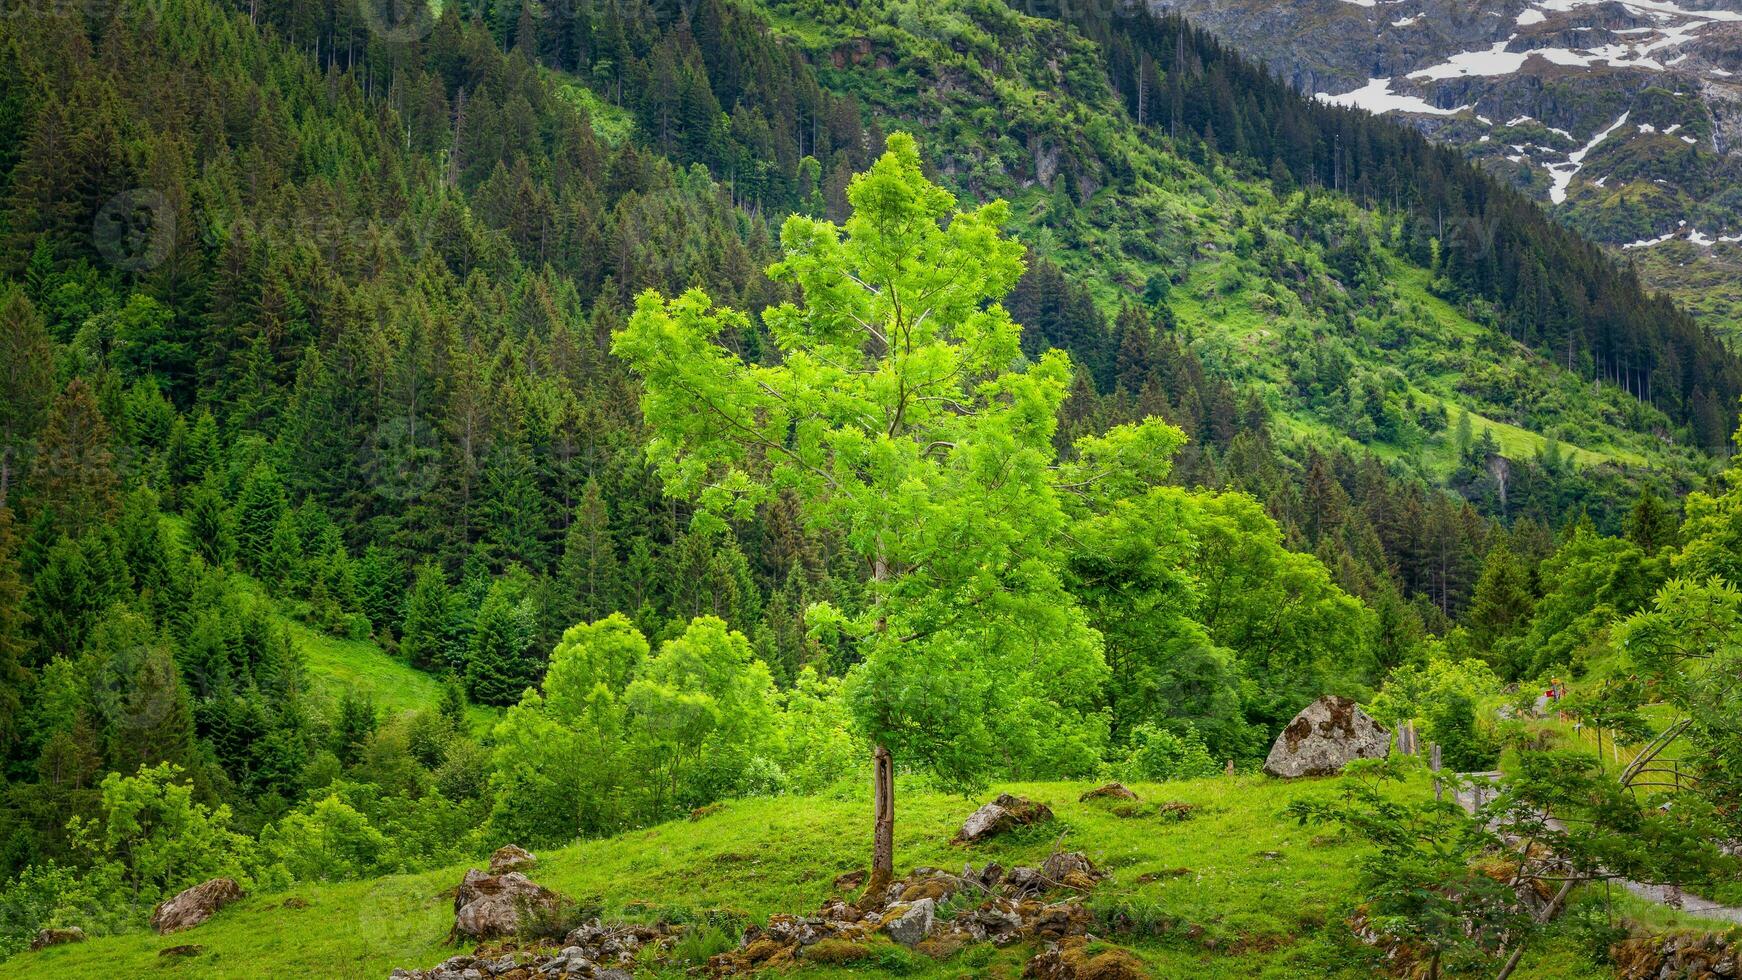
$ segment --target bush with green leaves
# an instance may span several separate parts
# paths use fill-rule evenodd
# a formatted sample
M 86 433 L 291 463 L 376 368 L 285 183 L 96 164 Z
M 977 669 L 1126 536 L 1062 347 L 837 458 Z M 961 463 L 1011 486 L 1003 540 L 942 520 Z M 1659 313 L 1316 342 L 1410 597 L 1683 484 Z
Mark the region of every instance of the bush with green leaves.
M 114 875 L 133 910 L 143 910 L 180 890 L 210 878 L 226 876 L 248 885 L 258 858 L 255 841 L 231 829 L 231 810 L 226 804 L 211 808 L 194 800 L 194 788 L 179 767 L 166 763 L 153 767 L 141 767 L 134 776 L 111 773 L 101 783 L 100 816 L 73 817 L 69 829 L 76 846 L 94 865 L 113 867 L 97 873 Z
M 401 869 L 394 841 L 369 822 L 368 818 L 332 794 L 297 809 L 261 832 L 259 841 L 264 858 L 293 881 L 336 881 L 377 876 Z
M 1388 727 L 1412 720 L 1418 721 L 1421 744 L 1440 743 L 1444 765 L 1458 771 L 1491 770 L 1497 761 L 1500 741 L 1483 720 L 1486 701 L 1502 693 L 1502 682 L 1483 660 L 1473 658 L 1458 660 L 1433 655 L 1424 665 L 1406 664 L 1394 669 L 1367 708 L 1377 722 Z
M 614 614 L 598 622 L 569 628 L 554 651 L 543 686 L 510 709 L 495 731 L 492 833 L 498 839 L 542 843 L 613 832 L 621 827 L 663 819 L 728 795 L 779 790 L 787 780 L 778 762 L 783 724 L 769 671 L 752 653 L 747 639 L 714 617 L 701 617 L 651 655 L 646 640 L 624 615 Z M 805 716 L 824 719 L 838 711 L 800 696 Z M 799 722 L 792 729 L 814 737 L 810 722 Z M 825 759 L 834 750 L 815 740 Z
M 1213 757 L 1194 727 L 1187 722 L 1174 731 L 1143 724 L 1132 733 L 1130 752 L 1121 767 L 1125 779 L 1159 781 L 1208 777 L 1223 771 L 1224 765 Z
M 40 929 L 76 926 L 91 937 L 120 931 L 130 923 L 133 911 L 119 874 L 119 864 L 100 864 L 84 871 L 51 863 L 26 867 L 17 877 L 0 886 L 0 960 L 26 948 Z
M 1358 912 L 1373 930 L 1421 952 L 1427 977 L 1438 977 L 1442 970 L 1479 967 L 1535 931 L 1537 923 L 1504 874 L 1496 875 L 1479 863 L 1497 851 L 1501 842 L 1482 820 L 1470 818 L 1455 802 L 1423 799 L 1418 794 L 1387 791 L 1387 784 L 1404 779 L 1409 762 L 1396 756 L 1386 760 L 1360 760 L 1346 767 L 1339 797 L 1297 799 L 1286 811 L 1303 824 L 1332 824 L 1372 845 L 1372 853 L 1362 859 L 1357 883 L 1366 899 Z

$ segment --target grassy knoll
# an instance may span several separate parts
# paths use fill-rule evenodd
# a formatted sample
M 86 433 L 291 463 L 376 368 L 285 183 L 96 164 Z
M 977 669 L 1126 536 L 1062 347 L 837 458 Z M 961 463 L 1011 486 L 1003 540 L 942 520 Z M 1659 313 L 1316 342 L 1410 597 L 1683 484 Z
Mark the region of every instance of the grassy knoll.
M 317 696 L 334 701 L 345 691 L 368 695 L 379 709 L 396 714 L 434 706 L 440 698 L 441 680 L 434 675 L 413 667 L 388 654 L 373 642 L 335 637 L 280 616 L 302 653 Z M 468 712 L 474 732 L 485 732 L 498 717 L 498 712 L 490 708 L 474 705 Z

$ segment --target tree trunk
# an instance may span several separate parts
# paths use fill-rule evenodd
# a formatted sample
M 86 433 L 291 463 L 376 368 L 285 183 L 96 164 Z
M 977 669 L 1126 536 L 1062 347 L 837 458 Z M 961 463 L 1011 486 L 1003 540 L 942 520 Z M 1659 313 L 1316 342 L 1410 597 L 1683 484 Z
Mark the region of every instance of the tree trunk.
M 874 837 L 871 874 L 864 894 L 866 898 L 880 897 L 893 878 L 894 814 L 894 777 L 892 756 L 885 747 L 877 745 L 873 753 L 874 785 Z
M 871 875 L 861 901 L 876 903 L 894 877 L 893 870 L 894 822 L 894 782 L 893 759 L 886 747 L 878 743 L 873 752 L 874 806 L 874 836 Z M 888 577 L 888 569 L 882 538 L 879 534 L 873 566 L 873 580 L 879 584 Z M 880 616 L 876 627 L 880 633 L 886 628 L 886 619 Z

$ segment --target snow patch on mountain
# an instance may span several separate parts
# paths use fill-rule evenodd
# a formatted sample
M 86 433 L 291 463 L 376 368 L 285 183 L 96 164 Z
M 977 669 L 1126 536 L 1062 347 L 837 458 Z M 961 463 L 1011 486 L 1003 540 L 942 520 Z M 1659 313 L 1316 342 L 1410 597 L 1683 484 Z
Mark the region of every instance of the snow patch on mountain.
M 1469 110 L 1472 106 L 1466 105 L 1450 109 L 1439 108 L 1419 97 L 1391 92 L 1392 80 L 1388 78 L 1374 78 L 1366 86 L 1338 95 L 1319 93 L 1317 97 L 1328 104 L 1362 109 L 1375 114 L 1382 114 L 1393 110 L 1426 115 L 1450 116 Z
M 1547 165 L 1553 182 L 1550 191 L 1551 200 L 1558 205 L 1566 200 L 1568 188 L 1573 178 L 1582 169 L 1584 161 L 1588 154 L 1628 121 L 1630 113 L 1625 112 L 1612 125 L 1598 134 L 1588 143 L 1580 149 L 1569 154 L 1566 162 Z

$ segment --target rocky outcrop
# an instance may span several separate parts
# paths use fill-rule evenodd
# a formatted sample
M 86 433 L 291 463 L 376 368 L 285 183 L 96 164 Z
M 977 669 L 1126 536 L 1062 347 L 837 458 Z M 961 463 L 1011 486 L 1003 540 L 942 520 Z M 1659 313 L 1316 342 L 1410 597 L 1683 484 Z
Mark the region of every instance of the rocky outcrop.
M 166 934 L 195 927 L 203 923 L 224 906 L 244 897 L 244 892 L 235 880 L 228 878 L 216 878 L 184 890 L 171 899 L 158 905 L 153 911 L 150 923 L 159 934 Z
M 1677 933 L 1631 937 L 1610 947 L 1610 956 L 1620 980 L 1658 980 L 1662 978 L 1742 977 L 1742 948 L 1721 934 L 1712 933 L 1681 932 Z
M 470 868 L 456 891 L 453 936 L 480 939 L 510 936 L 522 931 L 532 916 L 555 911 L 562 900 L 557 894 L 535 883 L 519 872 L 492 875 Z
M 1017 827 L 1052 821 L 1053 812 L 1044 804 L 1009 794 L 1002 794 L 993 801 L 981 807 L 970 815 L 953 839 L 954 843 L 972 843 L 992 837 Z
M 30 950 L 39 950 L 51 946 L 82 942 L 87 938 L 84 932 L 81 928 L 74 926 L 62 928 L 47 928 L 39 930 L 30 943 Z
M 489 863 L 489 874 L 500 875 L 515 871 L 524 872 L 536 866 L 537 860 L 531 853 L 515 845 L 510 844 L 500 848 L 492 854 Z
M 1390 733 L 1367 715 L 1351 699 L 1327 694 L 1299 712 L 1275 741 L 1263 767 L 1269 775 L 1286 778 L 1336 774 L 1352 760 L 1384 757 L 1389 751 Z

